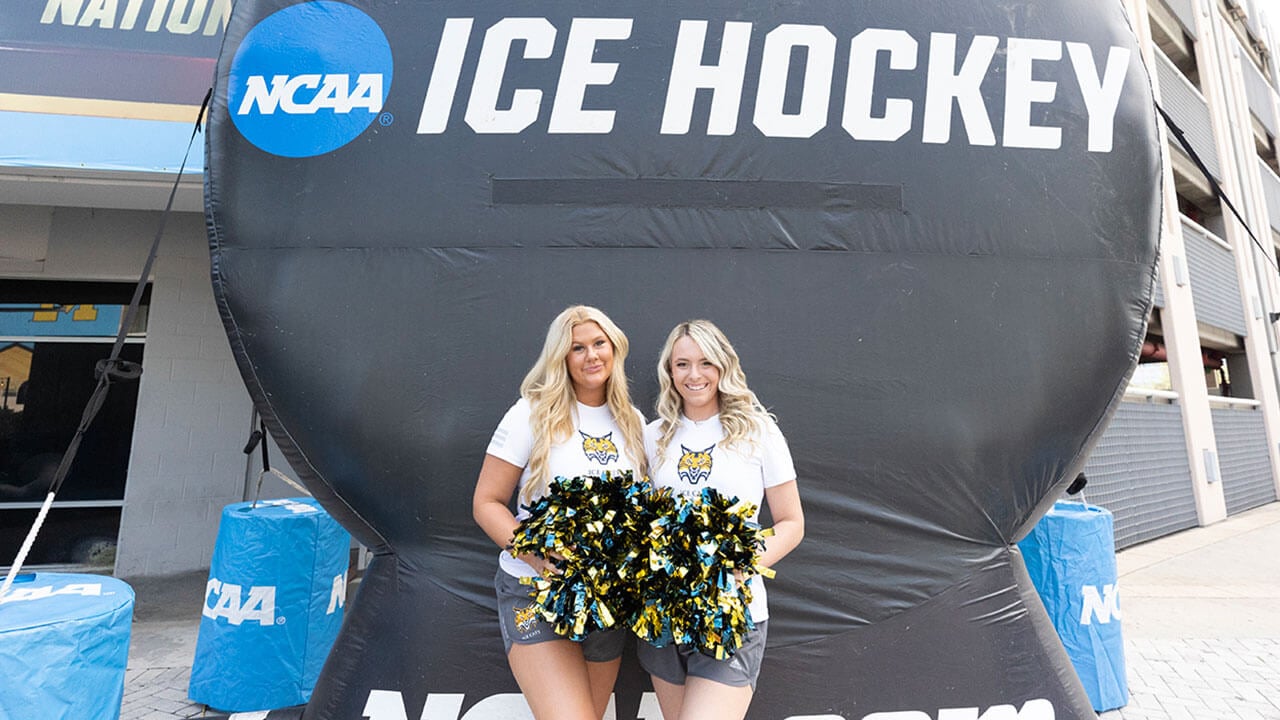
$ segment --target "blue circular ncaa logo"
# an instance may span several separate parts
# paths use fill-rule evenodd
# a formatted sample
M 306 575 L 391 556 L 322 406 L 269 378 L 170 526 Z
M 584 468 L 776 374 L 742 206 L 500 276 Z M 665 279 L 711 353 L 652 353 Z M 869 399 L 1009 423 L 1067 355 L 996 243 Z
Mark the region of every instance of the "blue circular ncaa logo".
M 237 129 L 250 143 L 271 154 L 296 158 L 316 156 L 335 150 L 355 139 L 378 117 L 391 85 L 393 66 L 390 46 L 380 27 L 364 12 L 345 3 L 323 0 L 290 6 L 267 17 L 249 31 L 236 52 L 229 73 L 228 110 Z

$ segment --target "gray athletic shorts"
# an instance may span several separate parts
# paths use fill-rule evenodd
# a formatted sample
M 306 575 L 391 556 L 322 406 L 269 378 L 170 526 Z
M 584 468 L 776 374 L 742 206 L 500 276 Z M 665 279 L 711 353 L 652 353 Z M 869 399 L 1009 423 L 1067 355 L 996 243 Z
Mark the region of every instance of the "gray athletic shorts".
M 530 586 L 521 584 L 519 579 L 499 568 L 494 580 L 501 630 L 506 653 L 510 653 L 513 644 L 529 645 L 550 641 L 568 639 L 554 632 L 553 625 L 545 620 L 531 599 L 534 589 Z M 627 637 L 626 629 L 620 626 L 609 630 L 591 632 L 580 643 L 584 657 L 589 662 L 606 662 L 618 659 L 622 656 Z
M 747 634 L 746 640 L 733 656 L 721 661 L 699 652 L 693 644 L 672 644 L 659 648 L 645 641 L 638 642 L 637 654 L 641 666 L 652 675 L 672 684 L 684 685 L 688 676 L 702 678 L 733 687 L 751 686 L 754 690 L 765 648 L 767 633 L 767 621 L 757 624 L 755 629 Z

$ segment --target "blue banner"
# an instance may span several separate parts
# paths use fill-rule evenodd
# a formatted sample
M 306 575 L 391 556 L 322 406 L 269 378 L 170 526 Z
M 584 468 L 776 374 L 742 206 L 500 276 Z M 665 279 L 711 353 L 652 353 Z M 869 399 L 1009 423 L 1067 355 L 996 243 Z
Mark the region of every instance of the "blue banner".
M 0 304 L 0 337 L 114 337 L 118 334 L 124 307 L 116 305 L 96 305 L 86 304 L 58 307 L 51 304 Z
M 146 119 L 175 119 L 176 108 L 198 104 L 202 93 L 191 95 L 209 84 L 231 7 L 230 0 L 187 2 L 124 3 L 75 0 L 18 0 L 0 5 L 0 109 Z
M 192 2 L 104 2 L 93 0 L 14 0 L 0 3 L 0 166 L 61 168 L 79 170 L 176 172 L 203 95 L 209 88 L 232 0 L 196 0 Z M 199 159 L 188 167 L 197 172 L 203 168 Z

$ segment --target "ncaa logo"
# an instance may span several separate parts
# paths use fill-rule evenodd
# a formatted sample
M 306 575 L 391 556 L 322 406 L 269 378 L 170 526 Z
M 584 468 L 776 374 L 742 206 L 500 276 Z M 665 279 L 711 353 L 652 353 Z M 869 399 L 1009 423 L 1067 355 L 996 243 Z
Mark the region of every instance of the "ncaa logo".
M 228 84 L 228 112 L 241 135 L 255 146 L 274 155 L 296 158 L 320 155 L 341 148 L 362 133 L 380 113 L 391 84 L 393 67 L 390 45 L 381 29 L 367 14 L 345 3 L 323 0 L 290 6 L 267 17 L 248 32 L 232 60 Z

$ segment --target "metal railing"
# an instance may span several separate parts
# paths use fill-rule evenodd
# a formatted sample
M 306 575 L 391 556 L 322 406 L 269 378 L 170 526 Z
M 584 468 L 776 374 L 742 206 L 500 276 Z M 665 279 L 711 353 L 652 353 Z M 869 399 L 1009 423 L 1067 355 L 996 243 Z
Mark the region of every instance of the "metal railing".
M 1267 163 L 1258 157 L 1257 161 L 1271 227 L 1280 232 L 1280 179 Z
M 1275 106 L 1272 95 L 1272 89 L 1262 72 L 1254 62 L 1251 55 L 1235 40 L 1241 59 L 1241 65 L 1243 69 L 1243 79 L 1248 103 L 1252 113 L 1273 136 L 1277 135 L 1277 124 L 1275 116 Z
M 1212 233 L 1188 218 L 1182 217 L 1183 236 L 1187 257 L 1189 279 L 1193 293 L 1196 316 L 1198 321 L 1244 336 L 1247 331 L 1234 255 L 1229 245 Z
M 1190 143 L 1203 160 L 1206 166 L 1217 179 L 1222 177 L 1213 134 L 1212 121 L 1208 105 L 1203 96 L 1195 86 L 1159 48 L 1153 48 L 1156 59 L 1156 74 L 1159 82 L 1161 105 L 1182 129 Z M 1183 152 L 1176 145 L 1172 145 L 1176 152 Z
M 1220 408 L 1246 410 L 1256 410 L 1260 409 L 1261 405 L 1260 401 L 1253 399 L 1229 397 L 1211 395 L 1208 397 L 1209 403 L 1212 407 Z
M 1124 396 L 1124 401 L 1172 404 L 1178 400 L 1179 396 L 1178 392 L 1153 389 L 1128 387 L 1125 391 Z
M 1161 2 L 1170 9 L 1172 13 L 1181 24 L 1188 35 L 1193 38 L 1198 38 L 1193 4 L 1193 0 L 1154 0 L 1157 2 Z
M 1211 403 L 1220 406 L 1211 408 L 1224 496 L 1228 514 L 1235 514 L 1276 500 L 1276 495 L 1263 416 L 1256 401 L 1242 405 L 1241 400 L 1210 397 Z M 1233 400 L 1229 406 L 1224 406 L 1223 400 Z
M 1082 469 L 1090 479 L 1086 491 L 1089 502 L 1108 508 L 1114 515 L 1116 547 L 1121 548 L 1195 526 L 1198 522 L 1180 408 L 1177 393 L 1157 390 L 1129 389 Z

